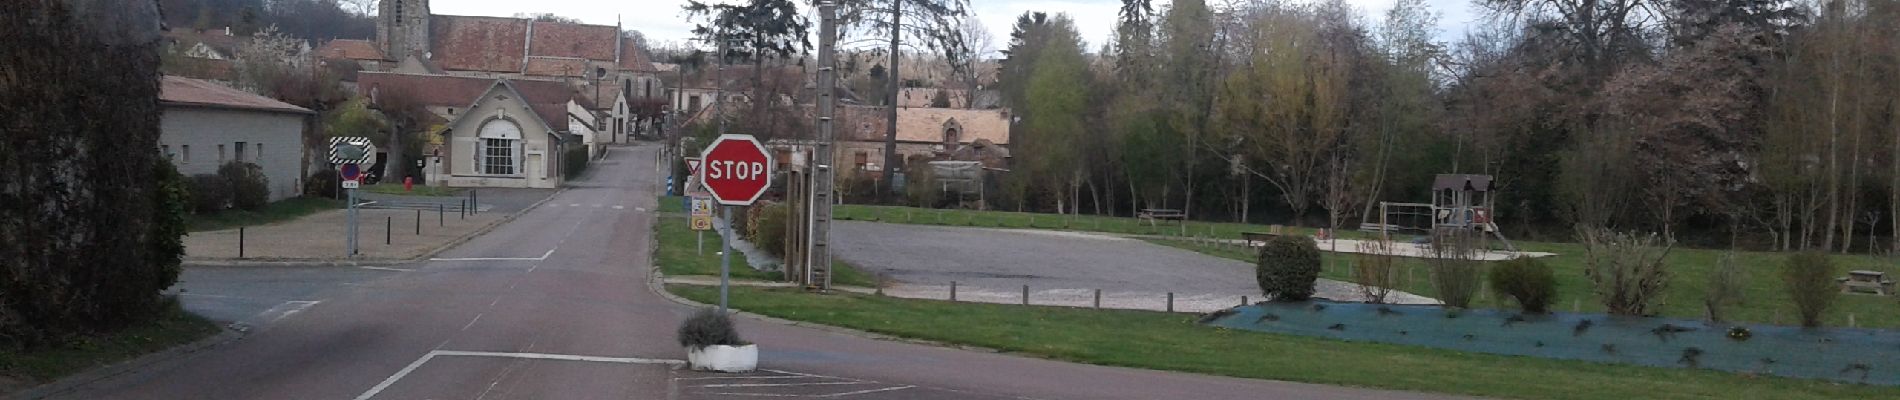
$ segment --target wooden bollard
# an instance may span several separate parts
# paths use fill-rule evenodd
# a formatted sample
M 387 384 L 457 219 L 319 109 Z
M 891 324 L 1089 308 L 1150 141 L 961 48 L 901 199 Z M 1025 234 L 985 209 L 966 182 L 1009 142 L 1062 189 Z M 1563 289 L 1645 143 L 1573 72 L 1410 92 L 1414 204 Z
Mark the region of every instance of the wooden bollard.
M 957 301 L 957 282 L 951 280 L 949 291 L 949 301 L 953 302 Z
M 1166 312 L 1174 312 L 1174 295 L 1172 292 L 1168 292 L 1167 297 Z
M 1248 296 L 1245 295 L 1241 296 L 1241 300 L 1240 304 L 1241 306 L 1245 306 L 1249 304 L 1248 299 L 1249 301 Z
M 240 225 L 239 232 L 239 241 L 238 258 L 241 259 L 245 258 L 245 228 Z
M 1022 285 L 1022 305 L 1029 305 L 1029 285 Z
M 1095 289 L 1094 292 L 1093 303 L 1093 307 L 1098 309 L 1101 308 L 1101 289 Z

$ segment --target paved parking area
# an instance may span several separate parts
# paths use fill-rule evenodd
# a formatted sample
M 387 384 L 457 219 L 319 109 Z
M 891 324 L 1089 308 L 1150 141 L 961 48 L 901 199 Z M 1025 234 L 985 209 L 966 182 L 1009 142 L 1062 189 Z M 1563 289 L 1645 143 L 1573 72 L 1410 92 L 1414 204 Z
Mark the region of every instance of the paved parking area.
M 1001 397 L 905 384 L 891 383 L 778 370 L 764 369 L 748 373 L 736 374 L 682 370 L 673 377 L 673 388 L 682 399 L 797 398 L 884 399 L 974 399 L 1014 399 L 1018 397 Z

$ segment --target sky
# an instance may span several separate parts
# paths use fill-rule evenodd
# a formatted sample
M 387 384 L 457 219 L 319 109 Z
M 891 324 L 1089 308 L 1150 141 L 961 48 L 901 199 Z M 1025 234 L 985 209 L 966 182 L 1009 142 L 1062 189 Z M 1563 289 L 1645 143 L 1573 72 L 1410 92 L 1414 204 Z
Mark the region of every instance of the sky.
M 693 25 L 679 10 L 686 0 L 538 0 L 530 1 L 508 0 L 432 0 L 431 5 L 435 14 L 502 16 L 511 16 L 517 13 L 549 13 L 576 18 L 591 24 L 614 25 L 618 22 L 623 28 L 641 31 L 653 43 L 683 43 L 692 37 L 689 32 Z M 1120 5 L 1120 0 L 970 0 L 974 14 L 991 33 L 996 48 L 1005 47 L 1011 25 L 1016 17 L 1027 11 L 1065 13 L 1075 20 L 1089 51 L 1095 51 L 1110 37 Z M 1474 7 L 1471 0 L 1426 0 L 1433 10 L 1441 15 L 1437 37 L 1447 41 L 1461 36 L 1468 26 L 1484 23 L 1482 11 Z M 1358 8 L 1371 24 L 1379 21 L 1395 0 L 1346 0 Z M 1157 11 L 1172 0 L 1153 0 Z

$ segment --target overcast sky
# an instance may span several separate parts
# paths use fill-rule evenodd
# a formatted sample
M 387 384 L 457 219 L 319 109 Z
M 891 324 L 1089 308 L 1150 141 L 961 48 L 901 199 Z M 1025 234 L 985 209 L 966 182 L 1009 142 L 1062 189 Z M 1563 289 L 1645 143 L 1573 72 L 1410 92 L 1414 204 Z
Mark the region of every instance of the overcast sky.
M 548 13 L 577 18 L 587 23 L 613 25 L 618 21 L 626 28 L 640 31 L 654 42 L 682 42 L 689 39 L 692 25 L 678 10 L 687 0 L 531 0 L 435 0 L 431 2 L 434 14 L 508 16 L 523 12 Z M 1006 46 L 1009 30 L 1015 18 L 1026 11 L 1037 11 L 1069 14 L 1076 22 L 1089 51 L 1095 51 L 1106 41 L 1113 28 L 1120 5 L 1120 0 L 971 0 L 975 15 L 992 34 L 999 49 Z M 1472 7 L 1471 0 L 1426 0 L 1441 17 L 1438 38 L 1459 38 L 1468 25 L 1481 23 L 1482 12 Z M 1376 23 L 1395 0 L 1346 0 L 1359 8 L 1369 22 Z M 1154 0 L 1157 11 L 1171 0 Z

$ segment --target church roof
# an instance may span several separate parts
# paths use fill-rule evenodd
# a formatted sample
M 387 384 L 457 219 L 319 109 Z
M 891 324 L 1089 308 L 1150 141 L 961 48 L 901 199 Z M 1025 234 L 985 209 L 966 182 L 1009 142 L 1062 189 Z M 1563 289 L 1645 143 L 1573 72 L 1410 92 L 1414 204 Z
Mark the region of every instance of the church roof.
M 432 15 L 430 21 L 431 56 L 444 68 L 450 70 L 533 74 L 556 76 L 580 76 L 566 74 L 561 68 L 571 66 L 574 61 L 550 61 L 562 59 L 589 60 L 617 64 L 623 71 L 652 72 L 653 68 L 644 51 L 635 41 L 622 38 L 620 29 L 613 26 L 534 21 L 530 19 L 475 16 Z

